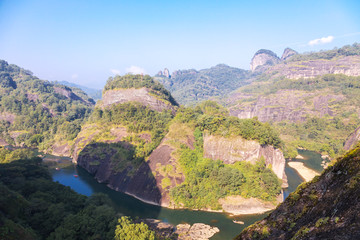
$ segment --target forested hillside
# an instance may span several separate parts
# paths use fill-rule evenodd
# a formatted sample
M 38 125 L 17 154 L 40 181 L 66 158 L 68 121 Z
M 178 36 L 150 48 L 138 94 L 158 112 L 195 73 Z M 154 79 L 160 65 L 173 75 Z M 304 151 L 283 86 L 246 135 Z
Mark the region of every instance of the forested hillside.
M 101 99 L 102 93 L 103 92 L 99 89 L 90 88 L 85 86 L 76 84 L 71 82 L 63 81 L 59 81 L 58 84 L 64 85 L 70 87 L 74 89 L 75 88 L 81 89 L 83 91 L 89 96 L 96 101 Z
M 79 89 L 72 89 L 63 85 L 53 83 L 38 79 L 29 71 L 12 64 L 9 65 L 6 61 L 0 60 L 0 67 L 0 137 L 4 143 L 20 146 L 35 147 L 46 151 L 51 149 L 55 142 L 67 142 L 73 140 L 80 131 L 82 124 L 92 111 L 95 102 Z
M 172 73 L 171 78 L 160 76 L 156 76 L 155 79 L 161 82 L 172 94 L 179 103 L 186 105 L 195 105 L 205 100 L 212 99 L 215 97 L 223 97 L 235 89 L 247 84 L 250 82 L 251 73 L 248 71 L 228 66 L 224 64 L 220 64 L 210 68 L 197 71 L 193 69 L 187 70 L 179 70 Z
M 115 240 L 132 239 L 136 236 L 140 239 L 147 239 L 151 240 L 155 239 L 155 233 L 149 230 L 148 226 L 142 223 L 135 224 L 129 218 L 120 216 L 114 209 L 110 200 L 106 195 L 100 194 L 95 194 L 90 197 L 86 197 L 75 192 L 68 187 L 52 181 L 51 177 L 47 169 L 42 164 L 40 158 L 33 158 L 16 161 L 1 165 L 0 172 L 0 238 L 3 240 L 9 240 L 26 239 L 30 240 L 49 239 L 82 239 Z
M 171 95 L 162 85 L 148 76 L 136 75 L 126 75 L 121 77 L 110 78 L 103 92 L 104 96 L 102 100 L 98 102 L 92 114 L 75 140 L 74 159 L 77 163 L 95 176 L 98 181 L 107 183 L 109 187 L 131 194 L 143 200 L 164 206 L 181 206 L 189 208 L 216 209 L 221 209 L 220 199 L 229 196 L 238 195 L 247 198 L 254 197 L 268 202 L 275 203 L 281 189 L 281 182 L 271 169 L 271 164 L 265 165 L 265 159 L 255 155 L 253 163 L 239 162 L 235 164 L 227 164 L 217 159 L 205 158 L 203 148 L 203 135 L 207 134 L 227 138 L 233 137 L 255 142 L 259 145 L 272 145 L 278 148 L 283 147 L 277 133 L 268 124 L 264 124 L 254 119 L 243 120 L 229 116 L 228 111 L 214 102 L 206 102 L 195 108 L 178 107 Z M 157 101 L 153 101 L 154 96 Z

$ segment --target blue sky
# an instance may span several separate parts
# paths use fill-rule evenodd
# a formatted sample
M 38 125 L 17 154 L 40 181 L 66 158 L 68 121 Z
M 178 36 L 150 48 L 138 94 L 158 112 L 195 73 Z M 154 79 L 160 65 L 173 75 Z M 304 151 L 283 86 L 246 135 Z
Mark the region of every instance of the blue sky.
M 89 87 L 102 88 L 108 77 L 117 73 L 122 74 L 141 71 L 153 75 L 167 66 L 170 71 L 193 68 L 198 69 L 208 68 L 220 63 L 249 70 L 250 60 L 256 51 L 262 48 L 269 49 L 281 56 L 284 48 L 290 47 L 299 52 L 316 51 L 322 49 L 331 49 L 356 42 L 360 42 L 360 1 L 324 1 L 320 0 L 284 1 L 217 1 L 176 0 L 158 1 L 122 1 L 60 0 L 56 1 L 18 0 L 0 0 L 0 58 L 30 70 L 41 79 L 75 82 Z

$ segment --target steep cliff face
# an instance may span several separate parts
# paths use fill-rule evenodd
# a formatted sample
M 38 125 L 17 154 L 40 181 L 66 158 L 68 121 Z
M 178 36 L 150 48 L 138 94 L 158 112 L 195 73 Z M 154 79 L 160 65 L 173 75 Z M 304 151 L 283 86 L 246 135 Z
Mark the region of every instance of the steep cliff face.
M 227 164 L 232 164 L 238 161 L 246 161 L 250 162 L 254 164 L 260 157 L 264 157 L 266 165 L 271 165 L 274 172 L 278 177 L 278 178 L 283 180 L 283 187 L 287 187 L 287 178 L 285 172 L 285 159 L 280 149 L 276 149 L 272 146 L 266 145 L 260 145 L 259 142 L 246 140 L 239 136 L 235 137 L 227 138 L 218 136 L 208 135 L 204 135 L 204 155 L 206 158 L 217 159 L 221 160 Z
M 112 189 L 126 193 L 146 202 L 167 207 L 170 206 L 170 199 L 169 192 L 171 188 L 183 182 L 184 177 L 176 160 L 173 155 L 176 148 L 172 146 L 168 143 L 173 141 L 171 133 L 167 134 L 161 143 L 148 157 L 146 161 L 142 161 L 136 165 L 132 165 L 130 159 L 132 154 L 122 154 L 123 152 L 131 151 L 134 147 L 132 144 L 126 141 L 126 137 L 133 136 L 133 133 L 128 132 L 125 127 L 113 126 L 110 131 L 104 129 L 104 127 L 93 125 L 86 125 L 78 137 L 75 145 L 73 161 L 93 175 L 99 182 L 107 184 Z M 151 141 L 151 135 L 142 133 L 135 136 L 146 141 Z M 103 131 L 110 132 L 106 139 L 99 143 L 97 139 L 101 136 Z M 186 141 L 192 143 L 191 136 L 188 136 Z
M 360 141 L 360 127 L 358 127 L 354 132 L 350 134 L 350 135 L 347 139 L 344 144 L 344 149 L 346 150 L 350 150 L 356 143 Z
M 168 102 L 160 99 L 150 93 L 149 89 L 145 88 L 140 88 L 138 89 L 132 88 L 128 89 L 121 89 L 109 90 L 104 93 L 101 101 L 99 106 L 105 107 L 109 106 L 113 104 L 119 104 L 127 102 L 138 102 L 146 106 L 148 106 L 152 109 L 156 111 L 169 110 L 175 111 L 176 108 Z
M 360 76 L 360 56 L 344 56 L 329 60 L 325 59 L 319 59 L 303 61 L 286 62 L 278 64 L 269 68 L 266 73 L 272 73 L 277 72 L 276 76 L 284 76 L 289 79 L 310 78 L 327 74 L 344 74 L 350 76 Z
M 264 49 L 260 49 L 262 50 L 257 51 L 251 61 L 250 66 L 250 67 L 253 72 L 256 70 L 262 71 L 262 70 L 266 69 L 266 68 L 279 63 L 281 61 L 280 60 L 277 55 L 273 52 L 269 50 Z
M 256 101 L 250 102 L 246 102 L 230 107 L 230 114 L 238 117 L 242 119 L 247 118 L 258 117 L 259 120 L 263 122 L 269 121 L 273 121 L 277 122 L 287 120 L 293 122 L 304 121 L 308 115 L 313 116 L 322 117 L 326 115 L 335 116 L 336 112 L 333 107 L 346 98 L 342 95 L 338 94 L 336 95 L 329 92 L 320 91 L 308 92 L 296 90 L 279 90 L 277 93 L 266 96 L 259 96 Z M 250 94 L 245 94 L 244 98 L 252 98 Z
M 314 178 L 311 182 L 300 185 L 294 193 L 293 193 L 267 217 L 263 220 L 256 223 L 245 229 L 236 239 L 341 239 L 360 239 L 360 203 L 359 199 L 360 193 L 360 146 L 357 146 L 354 150 L 350 151 L 343 157 L 338 159 L 336 163 L 324 171 L 320 177 Z
M 116 162 L 111 160 L 113 155 L 117 154 L 121 151 L 125 151 L 131 149 L 131 145 L 126 142 L 118 142 L 115 144 L 104 144 L 98 143 L 87 145 L 80 153 L 77 160 L 77 164 L 85 169 L 95 177 L 99 182 L 107 184 L 112 189 L 126 193 L 140 199 L 145 202 L 153 204 L 160 205 L 162 201 L 161 193 L 156 186 L 156 181 L 149 166 L 146 162 L 141 163 L 136 169 L 130 165 L 127 167 L 128 159 L 124 158 L 117 158 Z M 122 170 L 117 170 L 117 165 L 123 165 L 127 166 Z M 102 153 L 100 154 L 92 154 L 94 153 Z

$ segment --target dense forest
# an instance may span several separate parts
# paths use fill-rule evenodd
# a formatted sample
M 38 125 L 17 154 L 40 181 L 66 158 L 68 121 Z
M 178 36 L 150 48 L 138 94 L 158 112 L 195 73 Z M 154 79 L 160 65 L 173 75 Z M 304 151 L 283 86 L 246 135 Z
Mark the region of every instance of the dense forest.
M 34 158 L 15 161 L 1 165 L 0 172 L 0 238 L 4 240 L 27 239 L 53 239 L 55 240 L 66 239 L 70 240 L 75 239 L 95 239 L 99 240 L 104 239 L 114 239 L 118 240 L 131 239 L 146 239 L 151 240 L 155 239 L 155 233 L 149 230 L 148 226 L 143 223 L 134 223 L 130 218 L 119 215 L 112 206 L 111 200 L 105 195 L 101 194 L 95 194 L 90 197 L 86 197 L 75 192 L 68 187 L 66 187 L 56 182 L 53 182 L 47 168 L 42 165 L 41 158 Z
M 74 139 L 80 131 L 82 123 L 87 119 L 93 109 L 94 101 L 79 89 L 72 89 L 63 85 L 56 84 L 41 80 L 32 75 L 30 71 L 21 68 L 15 65 L 9 64 L 1 59 L 0 64 L 0 138 L 9 144 L 21 146 L 36 147 L 42 150 L 48 150 L 57 141 L 70 141 Z

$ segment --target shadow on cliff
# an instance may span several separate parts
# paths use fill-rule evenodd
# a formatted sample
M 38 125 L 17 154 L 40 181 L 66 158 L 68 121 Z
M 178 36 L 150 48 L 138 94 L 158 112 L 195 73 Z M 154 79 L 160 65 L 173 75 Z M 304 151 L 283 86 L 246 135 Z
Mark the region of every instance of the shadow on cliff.
M 112 200 L 116 209 L 122 214 L 133 217 L 146 218 L 157 218 L 161 210 L 160 206 L 162 199 L 161 191 L 157 186 L 156 178 L 147 162 L 142 158 L 138 158 L 134 159 L 135 147 L 127 142 L 105 143 L 100 142 L 87 145 L 79 154 L 77 162 L 79 167 L 78 172 L 81 178 L 87 181 L 91 186 L 94 192 L 101 192 L 107 194 Z

